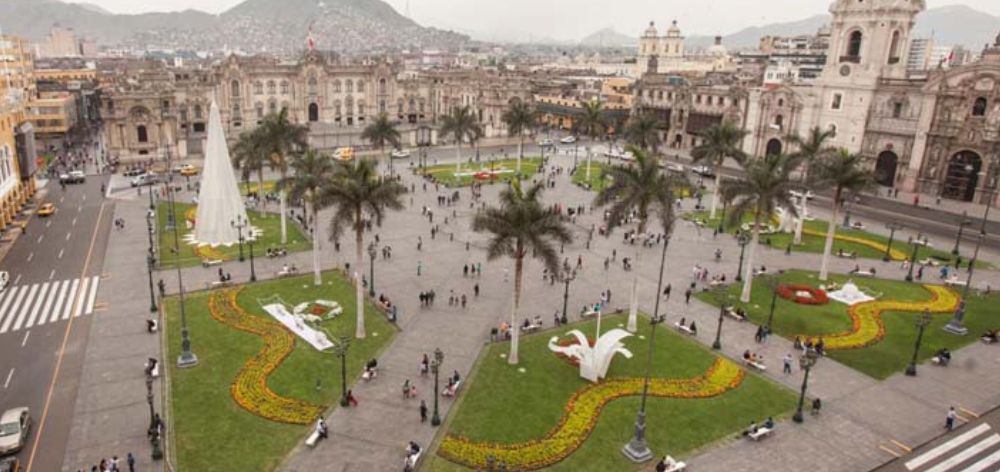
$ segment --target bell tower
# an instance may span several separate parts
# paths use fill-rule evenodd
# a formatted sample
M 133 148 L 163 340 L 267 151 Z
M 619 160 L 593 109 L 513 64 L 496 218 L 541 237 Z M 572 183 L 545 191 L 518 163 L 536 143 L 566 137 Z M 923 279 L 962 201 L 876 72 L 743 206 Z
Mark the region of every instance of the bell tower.
M 640 37 L 638 47 L 639 51 L 637 63 L 640 74 L 644 71 L 648 71 L 650 67 L 649 62 L 661 53 L 659 49 L 659 43 L 658 32 L 653 21 L 650 21 L 648 26 Z

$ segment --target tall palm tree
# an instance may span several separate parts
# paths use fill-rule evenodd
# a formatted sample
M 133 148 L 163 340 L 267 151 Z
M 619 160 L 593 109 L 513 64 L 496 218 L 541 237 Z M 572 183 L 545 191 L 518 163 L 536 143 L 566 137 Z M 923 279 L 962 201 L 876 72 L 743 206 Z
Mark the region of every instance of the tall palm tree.
M 814 163 L 811 181 L 821 188 L 833 188 L 834 192 L 832 204 L 832 216 L 828 226 L 819 276 L 820 280 L 827 280 L 828 272 L 828 264 L 836 229 L 838 216 L 843 198 L 857 193 L 873 185 L 874 180 L 870 172 L 864 165 L 864 158 L 859 154 L 853 154 L 843 149 L 838 152 L 827 154 Z
M 283 108 L 277 113 L 271 113 L 264 117 L 263 122 L 260 128 L 265 140 L 265 145 L 269 150 L 269 164 L 272 170 L 277 170 L 280 175 L 280 179 L 284 180 L 287 176 L 288 170 L 288 159 L 291 154 L 307 147 L 308 126 L 289 122 L 287 108 Z M 280 200 L 281 244 L 287 244 L 286 203 L 286 196 L 284 191 L 279 191 Z
M 514 135 L 518 137 L 518 154 L 516 168 L 518 175 L 520 175 L 523 156 L 523 149 L 524 135 L 532 129 L 535 125 L 537 116 L 535 112 L 529 104 L 520 100 L 512 103 L 509 107 L 503 114 L 501 118 L 507 126 L 509 135 Z
M 292 175 L 278 182 L 279 189 L 287 192 L 292 201 L 301 200 L 305 202 L 307 214 L 312 215 L 313 227 L 313 258 L 314 284 L 318 286 L 322 284 L 319 262 L 320 239 L 315 229 L 319 227 L 318 211 L 326 206 L 323 191 L 333 181 L 334 171 L 333 162 L 330 158 L 313 148 L 308 148 L 305 152 L 293 154 L 289 164 L 292 171 Z
M 828 146 L 827 141 L 836 135 L 833 130 L 823 130 L 817 126 L 811 129 L 807 136 L 803 137 L 796 134 L 789 136 L 788 141 L 798 149 L 793 153 L 803 161 L 802 182 L 809 181 L 809 174 L 812 164 L 827 155 L 836 152 L 835 148 Z M 797 219 L 793 240 L 793 244 L 801 244 L 803 220 L 806 214 L 806 201 L 804 197 L 799 199 L 800 206 L 799 210 L 801 217 Z
M 711 201 L 709 218 L 714 220 L 719 200 L 719 196 L 721 185 L 721 168 L 728 157 L 741 164 L 746 160 L 746 156 L 740 148 L 741 140 L 748 133 L 729 121 L 723 121 L 722 123 L 703 130 L 699 133 L 702 138 L 702 143 L 692 149 L 691 153 L 694 163 L 706 162 L 713 167 L 715 174 L 715 184 Z
M 251 174 L 256 173 L 258 180 L 258 190 L 262 195 L 264 187 L 263 171 L 268 159 L 269 152 L 265 145 L 263 134 L 259 128 L 252 131 L 246 131 L 242 132 L 233 148 L 233 155 L 234 163 L 241 171 L 244 181 L 248 181 Z M 249 184 L 246 189 L 249 195 Z
M 644 150 L 649 150 L 655 155 L 661 142 L 659 133 L 662 125 L 661 120 L 652 112 L 640 112 L 629 119 L 625 125 L 624 134 L 629 143 Z
M 793 181 L 791 175 L 801 163 L 800 159 L 794 156 L 776 154 L 743 161 L 745 178 L 726 180 L 722 185 L 722 192 L 726 200 L 732 202 L 732 212 L 728 215 L 731 225 L 738 226 L 746 214 L 753 215 L 752 237 L 749 247 L 743 288 L 740 301 L 749 302 L 752 283 L 754 256 L 759 241 L 760 227 L 767 222 L 778 207 L 786 208 L 793 216 L 797 216 L 797 211 L 789 192 L 801 188 L 799 184 Z
M 605 174 L 611 177 L 611 182 L 595 196 L 594 205 L 599 207 L 610 206 L 608 213 L 608 227 L 609 231 L 622 223 L 630 212 L 636 210 L 638 218 L 636 232 L 640 235 L 644 234 L 651 214 L 659 215 L 674 205 L 674 188 L 677 179 L 662 171 L 653 157 L 649 156 L 646 152 L 630 146 L 629 150 L 636 156 L 634 164 L 621 164 L 613 166 L 606 170 Z M 639 252 L 641 245 L 635 245 L 635 263 L 633 269 L 633 278 L 627 330 L 635 333 L 638 307 Z
M 385 158 L 385 147 L 387 144 L 394 148 L 400 146 L 401 136 L 399 132 L 395 127 L 395 124 L 391 122 L 387 114 L 382 111 L 370 124 L 366 126 L 361 135 L 361 138 L 368 141 L 374 146 L 378 148 Z M 392 163 L 391 159 L 388 159 L 390 171 L 391 174 Z
M 443 135 L 450 135 L 454 137 L 456 142 L 456 172 L 460 171 L 461 159 L 460 147 L 463 140 L 468 140 L 470 145 L 483 135 L 483 131 L 475 115 L 471 110 L 469 106 L 454 107 L 450 114 L 443 116 L 441 121 L 440 132 Z
M 587 148 L 587 159 L 586 180 L 589 181 L 591 177 L 591 158 L 594 141 L 606 131 L 608 124 L 608 120 L 601 102 L 597 99 L 588 101 L 581 101 L 582 109 L 582 113 L 578 116 L 576 125 L 578 130 L 590 138 L 591 145 Z
M 514 261 L 514 270 L 513 305 L 511 313 L 512 342 L 508 360 L 509 364 L 518 364 L 518 346 L 519 334 L 518 311 L 520 303 L 522 278 L 524 270 L 525 257 L 530 254 L 541 261 L 551 274 L 558 270 L 559 262 L 557 243 L 565 244 L 572 241 L 572 235 L 558 214 L 546 209 L 539 199 L 545 185 L 538 183 L 523 191 L 519 180 L 512 180 L 509 187 L 501 191 L 499 206 L 488 208 L 476 214 L 472 222 L 472 230 L 479 232 L 492 233 L 487 252 L 488 259 L 493 260 L 502 256 L 511 257 Z
M 373 219 L 376 225 L 380 226 L 387 210 L 403 209 L 402 195 L 407 191 L 400 183 L 391 179 L 379 179 L 372 160 L 360 160 L 353 164 L 342 162 L 336 163 L 332 184 L 325 187 L 321 199 L 337 208 L 332 218 L 331 239 L 337 239 L 345 227 L 349 227 L 355 231 L 356 254 L 355 275 L 357 310 L 357 325 L 355 337 L 365 338 L 363 287 L 361 281 L 361 274 L 363 243 L 363 234 L 366 228 L 365 217 Z

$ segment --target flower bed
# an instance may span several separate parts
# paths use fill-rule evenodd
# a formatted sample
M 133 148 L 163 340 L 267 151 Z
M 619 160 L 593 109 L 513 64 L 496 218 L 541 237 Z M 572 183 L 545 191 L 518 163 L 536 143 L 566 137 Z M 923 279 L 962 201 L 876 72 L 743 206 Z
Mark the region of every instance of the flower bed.
M 258 335 L 264 340 L 264 347 L 252 358 L 245 363 L 231 385 L 231 395 L 241 407 L 256 415 L 273 421 L 294 424 L 308 424 L 315 420 L 323 411 L 323 406 L 279 396 L 267 387 L 267 380 L 270 375 L 294 349 L 296 338 L 281 325 L 273 321 L 246 313 L 239 305 L 236 299 L 239 289 L 214 292 L 209 298 L 209 311 L 214 319 L 235 329 Z
M 808 285 L 783 284 L 778 286 L 776 290 L 778 295 L 785 299 L 791 300 L 797 303 L 811 305 L 822 305 L 829 302 L 829 298 L 824 290 L 808 286 Z
M 642 378 L 615 378 L 583 387 L 576 392 L 567 403 L 563 417 L 543 438 L 519 443 L 501 444 L 478 442 L 450 434 L 444 438 L 438 450 L 440 456 L 452 462 L 478 470 L 485 470 L 491 456 L 498 464 L 501 460 L 506 463 L 509 470 L 536 470 L 558 463 L 579 448 L 593 430 L 604 406 L 612 400 L 626 396 L 641 395 L 644 382 Z M 651 379 L 649 386 L 649 395 L 660 397 L 681 398 L 706 398 L 716 396 L 739 386 L 746 373 L 733 362 L 719 358 L 703 375 L 688 379 Z
M 885 252 L 887 248 L 886 244 L 859 237 L 845 235 L 835 234 L 834 239 L 841 241 L 854 243 L 866 246 L 877 250 L 881 252 Z M 893 248 L 889 250 L 889 255 L 892 260 L 901 261 L 907 259 L 907 255 L 903 252 Z M 801 231 L 804 234 L 821 237 L 825 237 L 827 233 L 805 228 Z

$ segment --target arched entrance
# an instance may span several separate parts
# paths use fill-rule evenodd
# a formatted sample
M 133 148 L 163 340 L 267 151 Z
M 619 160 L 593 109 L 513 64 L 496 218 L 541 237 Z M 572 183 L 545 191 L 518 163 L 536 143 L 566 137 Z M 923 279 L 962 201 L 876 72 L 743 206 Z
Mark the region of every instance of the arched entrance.
M 319 111 L 317 103 L 310 103 L 308 107 L 308 122 L 317 122 L 319 119 Z
M 767 142 L 766 146 L 765 155 L 769 156 L 781 154 L 783 146 L 781 141 L 776 138 L 772 138 Z
M 978 175 L 982 166 L 982 159 L 976 152 L 966 150 L 953 155 L 948 164 L 942 190 L 942 197 L 958 200 L 971 201 L 975 198 L 975 190 L 978 183 Z
M 880 185 L 892 187 L 894 183 L 898 160 L 898 156 L 892 151 L 887 150 L 882 152 L 878 155 L 875 170 L 875 181 Z

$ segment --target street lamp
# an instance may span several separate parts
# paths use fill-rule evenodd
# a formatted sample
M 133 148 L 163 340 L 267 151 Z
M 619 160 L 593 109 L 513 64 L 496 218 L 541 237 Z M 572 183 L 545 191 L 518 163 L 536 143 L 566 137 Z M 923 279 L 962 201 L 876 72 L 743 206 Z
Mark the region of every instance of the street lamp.
M 728 199 L 723 199 L 723 207 L 721 217 L 719 222 L 718 231 L 721 235 L 725 233 L 725 222 L 726 214 L 728 203 Z
M 185 293 L 180 262 L 179 237 L 177 225 L 173 226 L 175 265 L 177 275 L 179 291 L 179 300 L 181 320 L 182 351 L 177 361 L 177 366 L 181 368 L 192 367 L 198 365 L 198 358 L 192 351 L 186 319 L 185 298 Z M 175 203 L 174 192 L 168 186 L 167 193 L 170 211 L 173 212 L 175 208 Z
M 577 273 L 576 269 L 570 269 L 567 263 L 565 264 L 559 276 L 560 280 L 565 284 L 564 293 L 564 301 L 560 323 L 566 324 L 568 321 L 567 315 L 568 299 L 568 292 L 570 283 L 577 277 Z
M 927 309 L 923 309 L 925 310 L 919 315 L 915 321 L 915 323 L 918 329 L 918 333 L 914 347 L 914 349 L 910 364 L 905 371 L 905 375 L 910 376 L 916 376 L 916 365 L 923 334 L 926 327 L 931 323 L 932 319 L 931 315 Z
M 238 259 L 240 263 L 245 261 L 243 250 L 243 245 L 245 241 L 243 233 L 243 229 L 248 227 L 247 221 L 245 219 L 242 215 L 237 215 L 236 220 L 231 220 L 231 226 L 237 229 L 238 233 L 239 254 Z
M 908 282 L 912 282 L 914 280 L 913 275 L 913 269 L 916 264 L 916 260 L 919 246 L 920 246 L 919 241 L 915 240 L 912 243 L 913 247 L 910 262 L 905 280 Z
M 150 424 L 147 431 L 147 435 L 150 441 L 152 449 L 151 456 L 153 460 L 159 460 L 163 458 L 163 455 L 160 444 L 159 431 L 154 408 L 154 397 L 152 389 L 153 379 L 151 373 L 147 373 L 146 377 L 147 399 L 150 415 Z
M 890 254 L 894 237 L 895 232 L 901 229 L 903 229 L 903 225 L 894 222 L 886 223 L 886 228 L 890 231 L 890 235 L 884 256 L 883 257 L 883 261 L 887 262 L 891 260 Z
M 733 298 L 729 295 L 727 287 L 720 286 L 710 292 L 713 299 L 718 303 L 720 308 L 718 317 L 717 328 L 715 339 L 712 344 L 712 349 L 719 350 L 721 349 L 721 331 L 723 324 L 725 311 L 727 307 L 727 302 Z
M 802 355 L 799 360 L 800 367 L 805 371 L 800 393 L 800 397 L 798 402 L 797 409 L 792 418 L 796 423 L 802 423 L 804 418 L 802 413 L 809 376 L 811 369 L 816 363 L 818 359 L 817 354 L 812 350 L 806 350 L 805 354 Z
M 433 393 L 434 401 L 434 409 L 431 421 L 432 426 L 437 426 L 441 424 L 441 419 L 439 413 L 439 371 L 444 359 L 444 355 L 440 348 L 436 348 L 433 354 L 433 358 L 430 364 L 431 369 L 434 375 L 434 389 Z
M 254 283 L 257 279 L 255 273 L 254 256 L 253 245 L 255 238 L 250 236 L 247 240 L 249 248 L 250 264 L 251 272 L 250 281 Z
M 972 283 L 972 279 L 975 265 L 981 245 L 986 237 L 986 225 L 990 208 L 989 199 L 983 218 L 980 233 L 975 248 L 972 259 L 968 262 L 968 273 L 961 300 L 952 319 L 944 326 L 944 330 L 957 335 L 966 335 L 969 331 L 963 324 L 964 315 L 970 287 Z M 990 192 L 990 198 L 992 198 L 992 192 Z
M 783 270 L 779 270 L 778 273 L 765 279 L 767 284 L 772 291 L 772 298 L 771 300 L 769 314 L 766 326 L 767 333 L 772 333 L 772 324 L 776 306 L 776 300 L 778 292 L 777 291 L 782 286 L 778 277 L 783 273 Z
M 750 239 L 745 235 L 742 231 L 737 237 L 737 242 L 741 248 L 740 252 L 739 265 L 735 279 L 736 283 L 742 281 L 743 264 L 746 244 L 747 245 Z
M 341 369 L 342 391 L 340 402 L 340 406 L 344 407 L 348 406 L 346 375 L 346 358 L 351 342 L 351 338 L 346 336 L 339 336 L 337 344 L 333 348 L 333 354 L 341 359 Z
M 368 246 L 367 251 L 370 257 L 370 270 L 369 289 L 369 293 L 370 297 L 375 297 L 374 280 L 374 264 L 377 252 L 376 246 L 374 242 L 371 242 Z
M 153 228 L 152 225 L 152 218 L 147 217 L 147 228 L 150 235 L 150 246 L 147 253 L 147 266 L 149 283 L 150 297 L 150 312 L 154 314 L 157 310 L 154 287 L 153 276 L 153 268 L 155 263 L 155 259 L 153 254 L 152 237 Z
M 962 215 L 962 219 L 959 223 L 958 228 L 955 244 L 951 252 L 954 255 L 959 255 L 959 249 L 960 241 L 962 237 L 964 227 L 972 224 L 971 220 L 967 218 L 967 211 L 963 211 Z

